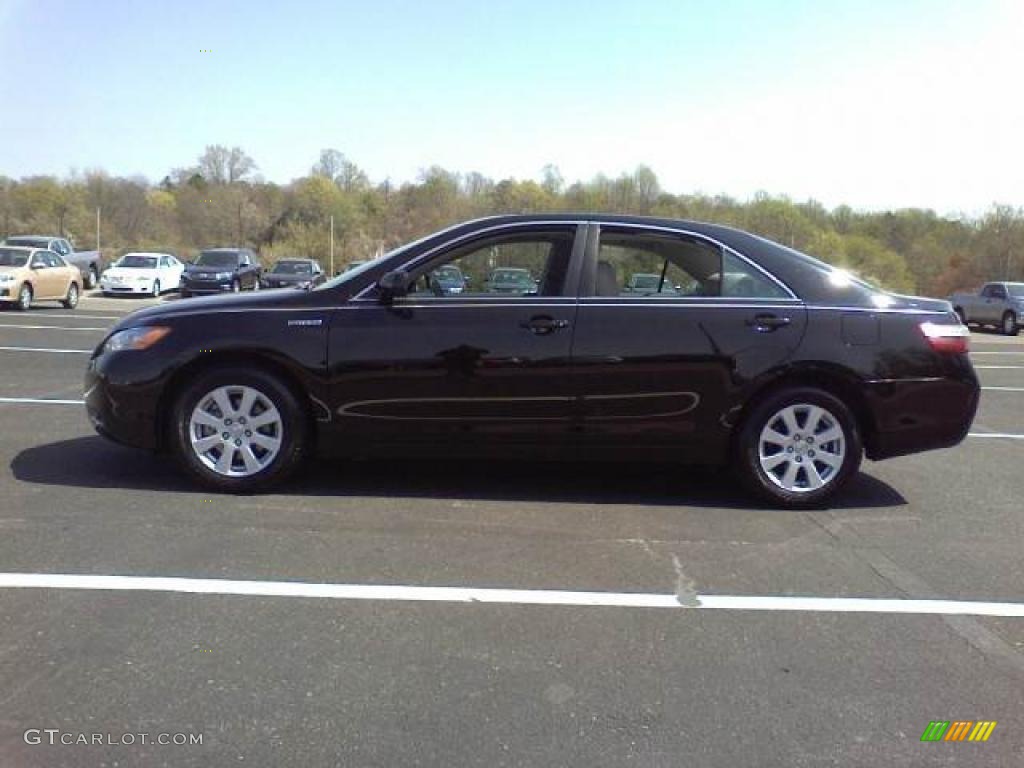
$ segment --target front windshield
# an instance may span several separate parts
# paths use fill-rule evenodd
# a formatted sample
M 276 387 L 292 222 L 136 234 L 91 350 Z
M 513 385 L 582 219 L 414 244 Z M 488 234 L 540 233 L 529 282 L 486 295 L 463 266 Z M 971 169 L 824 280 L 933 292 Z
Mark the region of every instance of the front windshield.
M 531 279 L 527 272 L 520 270 L 496 270 L 492 278 L 492 282 L 505 282 L 516 283 L 529 282 Z
M 10 249 L 0 249 L 0 267 L 23 267 L 27 263 L 28 253 L 24 251 Z
M 198 266 L 217 267 L 235 267 L 238 262 L 238 257 L 235 252 L 215 251 L 203 251 L 196 260 L 195 264 Z
M 135 254 L 127 254 L 118 261 L 116 266 L 120 268 L 154 269 L 157 265 L 157 257 L 143 256 Z
M 309 262 L 289 261 L 283 261 L 277 263 L 271 271 L 276 274 L 295 275 L 308 275 L 312 273 L 312 266 Z

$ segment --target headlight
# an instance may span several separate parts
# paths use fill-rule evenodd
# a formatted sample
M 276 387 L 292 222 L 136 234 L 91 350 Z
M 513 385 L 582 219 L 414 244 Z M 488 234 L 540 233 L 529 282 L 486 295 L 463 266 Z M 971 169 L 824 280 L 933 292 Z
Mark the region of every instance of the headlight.
M 0 274 L 0 283 L 12 282 L 14 280 L 14 276 L 9 274 Z
M 106 340 L 102 351 L 109 352 L 115 352 L 129 350 L 145 350 L 152 346 L 170 333 L 171 328 L 160 326 L 144 326 L 128 329 L 115 333 Z
M 226 279 L 230 279 L 233 273 L 229 272 L 219 272 L 215 274 L 215 279 L 219 280 Z

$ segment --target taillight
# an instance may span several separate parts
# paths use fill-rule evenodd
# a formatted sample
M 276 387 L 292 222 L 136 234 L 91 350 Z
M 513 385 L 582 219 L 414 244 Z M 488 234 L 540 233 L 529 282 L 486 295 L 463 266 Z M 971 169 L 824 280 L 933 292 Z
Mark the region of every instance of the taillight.
M 938 324 L 930 322 L 924 322 L 919 326 L 926 340 L 934 351 L 957 354 L 968 352 L 968 345 L 970 333 L 966 325 Z

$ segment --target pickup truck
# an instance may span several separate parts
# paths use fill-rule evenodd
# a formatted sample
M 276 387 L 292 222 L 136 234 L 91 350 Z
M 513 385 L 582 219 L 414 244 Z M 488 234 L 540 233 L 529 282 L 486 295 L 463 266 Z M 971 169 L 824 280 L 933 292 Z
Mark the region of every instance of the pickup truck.
M 85 288 L 92 289 L 96 287 L 103 267 L 101 252 L 97 251 L 75 251 L 67 239 L 53 236 L 27 235 L 10 236 L 3 241 L 4 245 L 18 246 L 47 249 L 60 255 L 69 264 L 78 268 L 82 276 L 82 280 Z
M 1017 335 L 1024 317 L 1024 283 L 1016 282 L 992 282 L 984 285 L 978 293 L 955 293 L 948 298 L 962 323 L 983 326 L 987 325 L 996 327 L 1006 335 Z

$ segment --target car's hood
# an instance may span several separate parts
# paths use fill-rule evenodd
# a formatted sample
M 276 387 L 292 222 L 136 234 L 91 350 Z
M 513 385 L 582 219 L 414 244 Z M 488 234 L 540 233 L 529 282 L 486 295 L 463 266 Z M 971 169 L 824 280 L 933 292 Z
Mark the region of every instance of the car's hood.
M 128 279 L 140 277 L 146 279 L 152 279 L 156 277 L 158 272 L 157 268 L 129 268 L 111 267 L 104 271 L 103 276 L 108 277 L 128 278 Z
M 4 266 L 0 266 L 0 274 L 13 274 L 21 272 L 23 270 L 27 269 L 26 267 Z
M 265 281 L 272 283 L 294 284 L 310 282 L 315 278 L 311 275 L 265 273 L 263 277 Z
M 244 311 L 248 309 L 256 310 L 269 308 L 286 309 L 293 306 L 297 307 L 308 304 L 310 293 L 306 291 L 269 291 L 265 292 L 232 293 L 173 300 L 153 307 L 144 308 L 134 312 L 119 323 L 114 330 L 146 324 L 158 324 L 161 319 L 194 314 L 202 314 L 220 311 Z
M 210 275 L 218 273 L 230 272 L 234 272 L 239 268 L 236 266 L 227 266 L 221 267 L 190 265 L 186 265 L 185 270 L 189 275 Z

